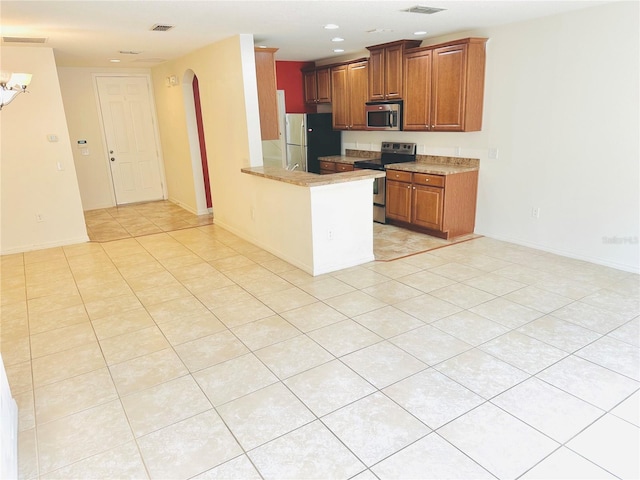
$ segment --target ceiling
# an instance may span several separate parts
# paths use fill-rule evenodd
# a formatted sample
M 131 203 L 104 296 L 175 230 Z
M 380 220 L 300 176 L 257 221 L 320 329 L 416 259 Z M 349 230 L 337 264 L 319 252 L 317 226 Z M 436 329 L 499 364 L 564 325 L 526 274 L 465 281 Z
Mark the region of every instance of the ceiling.
M 0 11 L 2 45 L 41 46 L 53 48 L 58 66 L 113 67 L 150 67 L 239 33 L 254 34 L 255 44 L 278 48 L 276 60 L 303 61 L 320 60 L 358 54 L 367 46 L 403 39 L 427 39 L 448 34 L 484 28 L 541 17 L 602 4 L 608 1 L 564 1 L 521 0 L 507 1 L 461 0 L 436 1 L 422 0 L 372 0 L 362 1 L 340 0 L 234 0 L 230 1 L 214 0 L 193 1 L 189 0 L 156 1 L 152 0 L 19 1 L 1 0 Z M 431 15 L 403 11 L 417 5 L 447 9 Z M 42 43 L 20 43 L 5 41 L 6 37 L 47 39 Z M 150 30 L 156 24 L 175 26 L 164 32 Z M 329 23 L 338 24 L 338 29 L 328 30 L 323 27 Z M 334 37 L 344 38 L 343 42 L 331 42 Z M 333 48 L 342 48 L 344 53 L 334 53 Z M 413 33 L 417 31 L 428 32 L 418 36 Z M 121 60 L 112 64 L 111 59 Z

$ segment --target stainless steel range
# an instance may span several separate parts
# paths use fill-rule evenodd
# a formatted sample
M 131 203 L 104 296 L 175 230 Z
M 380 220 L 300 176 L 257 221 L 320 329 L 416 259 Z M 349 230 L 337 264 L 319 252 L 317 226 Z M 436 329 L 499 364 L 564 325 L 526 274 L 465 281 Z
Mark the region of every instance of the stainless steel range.
M 354 163 L 354 168 L 359 169 L 364 169 L 385 170 L 386 165 L 397 163 L 414 162 L 416 158 L 416 143 L 403 143 L 383 142 L 381 146 L 381 157 L 377 159 L 358 161 Z M 379 223 L 386 223 L 386 178 L 378 178 L 374 180 L 373 191 L 373 220 Z

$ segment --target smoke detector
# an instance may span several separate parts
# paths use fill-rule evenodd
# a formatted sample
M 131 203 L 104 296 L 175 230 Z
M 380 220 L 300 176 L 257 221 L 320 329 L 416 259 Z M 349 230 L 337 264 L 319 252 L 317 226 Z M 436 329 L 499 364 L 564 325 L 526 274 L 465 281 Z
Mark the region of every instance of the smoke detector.
M 162 32 L 167 31 L 175 27 L 172 25 L 160 24 L 156 24 L 151 27 L 151 31 L 160 31 Z
M 431 7 L 419 5 L 417 5 L 404 10 L 404 11 L 412 13 L 427 14 L 431 14 L 438 13 L 438 12 L 446 10 L 447 9 L 441 8 Z

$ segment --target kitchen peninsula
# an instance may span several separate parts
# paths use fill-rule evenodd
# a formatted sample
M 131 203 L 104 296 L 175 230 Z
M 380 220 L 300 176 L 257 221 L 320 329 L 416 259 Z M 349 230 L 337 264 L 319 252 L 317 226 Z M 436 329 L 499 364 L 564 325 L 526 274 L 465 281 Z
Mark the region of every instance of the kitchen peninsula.
M 276 167 L 248 167 L 240 170 L 250 176 L 251 208 L 251 219 L 254 224 L 260 247 L 314 276 L 373 261 L 373 215 L 371 196 L 373 179 L 386 176 L 383 171 L 363 170 L 322 175 L 301 171 L 291 171 Z

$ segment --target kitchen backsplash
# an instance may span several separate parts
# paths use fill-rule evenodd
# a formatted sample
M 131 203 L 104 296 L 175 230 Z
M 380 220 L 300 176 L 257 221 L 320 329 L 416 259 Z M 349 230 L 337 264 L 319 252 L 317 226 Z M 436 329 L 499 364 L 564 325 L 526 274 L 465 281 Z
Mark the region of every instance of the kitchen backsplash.
M 479 159 L 473 158 L 450 157 L 444 156 L 422 155 L 418 154 L 416 157 L 416 162 L 421 163 L 444 165 L 466 166 L 471 167 L 479 167 Z
M 371 159 L 380 158 L 381 155 L 379 151 L 356 150 L 352 149 L 345 149 L 345 155 L 350 157 L 354 157 L 366 159 Z
M 422 155 L 418 154 L 416 157 L 416 162 L 421 163 L 443 165 L 468 166 L 469 167 L 479 167 L 479 159 L 475 158 L 450 157 L 444 156 Z M 373 151 L 349 149 L 345 149 L 345 155 L 347 156 L 367 159 L 380 158 L 380 151 Z

